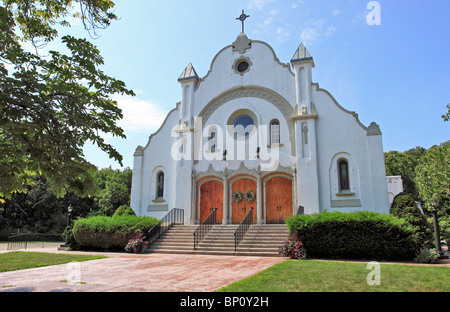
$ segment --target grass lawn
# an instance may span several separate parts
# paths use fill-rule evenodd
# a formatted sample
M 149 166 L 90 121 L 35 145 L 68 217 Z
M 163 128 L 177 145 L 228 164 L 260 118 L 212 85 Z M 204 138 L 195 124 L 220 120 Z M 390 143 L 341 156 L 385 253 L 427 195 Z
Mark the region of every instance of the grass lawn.
M 107 258 L 103 256 L 83 255 L 52 254 L 50 253 L 24 252 L 9 252 L 7 253 L 0 254 L 0 272 L 5 272 L 39 267 L 76 262 Z
M 367 277 L 373 270 L 367 268 L 367 263 L 354 263 L 327 261 L 293 260 L 287 260 L 253 276 L 218 290 L 220 292 L 446 292 L 450 291 L 450 268 L 448 267 L 389 264 L 381 264 L 380 277 L 380 285 L 368 286 Z

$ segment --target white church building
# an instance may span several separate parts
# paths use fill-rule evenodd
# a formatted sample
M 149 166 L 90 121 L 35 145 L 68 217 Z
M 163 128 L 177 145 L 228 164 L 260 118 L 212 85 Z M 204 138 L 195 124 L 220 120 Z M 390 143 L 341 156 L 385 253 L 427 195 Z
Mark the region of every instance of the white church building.
M 345 109 L 325 90 L 312 80 L 312 72 L 315 65 L 313 58 L 302 43 L 294 53 L 289 63 L 282 63 L 268 43 L 249 39 L 243 31 L 233 43 L 219 51 L 212 61 L 208 73 L 201 79 L 190 63 L 178 79 L 181 89 L 181 100 L 169 114 L 158 131 L 151 135 L 146 145 L 137 147 L 134 155 L 131 206 L 137 215 L 162 218 L 173 208 L 184 209 L 185 224 L 199 224 L 217 207 L 217 222 L 223 224 L 239 224 L 252 207 L 255 224 L 282 224 L 286 218 L 298 214 L 311 214 L 326 211 L 366 211 L 389 213 L 388 195 L 381 130 L 375 122 L 367 126 L 360 122 L 356 113 Z

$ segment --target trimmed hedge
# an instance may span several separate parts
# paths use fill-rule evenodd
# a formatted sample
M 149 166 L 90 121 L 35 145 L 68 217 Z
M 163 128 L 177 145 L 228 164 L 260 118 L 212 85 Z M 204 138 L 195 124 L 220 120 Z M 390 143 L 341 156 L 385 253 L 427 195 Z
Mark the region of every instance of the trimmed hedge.
M 366 212 L 343 213 L 339 212 L 324 212 L 320 214 L 295 216 L 286 220 L 291 233 L 297 232 L 299 238 L 303 243 L 309 258 L 368 260 L 412 260 L 418 252 L 418 244 L 412 231 L 408 228 L 408 224 L 402 220 L 389 215 Z
M 97 216 L 85 219 L 80 219 L 75 222 L 73 226 L 72 233 L 74 239 L 79 247 L 83 249 L 89 248 L 90 249 L 124 250 L 125 247 L 130 239 L 134 238 L 138 232 L 145 234 L 157 223 L 160 221 L 155 218 L 147 217 L 140 217 L 124 215 L 122 216 L 109 217 L 103 216 Z

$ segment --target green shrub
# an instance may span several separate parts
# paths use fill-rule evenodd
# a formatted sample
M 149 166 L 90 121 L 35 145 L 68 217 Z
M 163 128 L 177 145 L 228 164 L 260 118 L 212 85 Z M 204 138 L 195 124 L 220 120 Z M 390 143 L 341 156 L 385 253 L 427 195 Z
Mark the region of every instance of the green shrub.
M 415 262 L 420 263 L 429 263 L 434 264 L 438 262 L 440 257 L 440 254 L 435 250 L 437 249 L 422 249 L 419 253 L 414 259 Z
M 133 212 L 132 208 L 126 205 L 122 205 L 118 207 L 113 216 L 113 217 L 126 215 L 135 216 L 136 216 L 134 210 Z
M 135 237 L 138 232 L 147 233 L 158 221 L 157 219 L 149 217 L 123 216 L 108 217 L 104 216 L 96 216 L 86 219 L 80 219 L 75 222 L 73 228 L 73 236 L 77 244 L 83 249 L 89 248 L 98 249 L 119 250 L 123 250 L 129 241 L 131 239 Z
M 412 260 L 417 253 L 418 245 L 415 236 L 406 222 L 391 215 L 363 212 L 344 213 L 336 212 L 324 212 L 320 214 L 295 216 L 288 219 L 287 223 L 291 233 L 297 232 L 299 238 L 303 243 L 309 258 L 342 259 L 367 260 Z

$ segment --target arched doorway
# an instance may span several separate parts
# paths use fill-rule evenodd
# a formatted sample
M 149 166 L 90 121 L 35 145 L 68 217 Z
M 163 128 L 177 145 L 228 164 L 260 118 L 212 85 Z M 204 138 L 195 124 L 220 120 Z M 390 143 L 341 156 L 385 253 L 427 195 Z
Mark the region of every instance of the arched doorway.
M 265 200 L 266 222 L 268 224 L 281 224 L 285 223 L 285 219 L 292 216 L 293 214 L 292 180 L 288 178 L 280 176 L 276 176 L 268 179 L 265 183 L 264 191 L 265 193 Z
M 222 223 L 223 215 L 223 186 L 222 182 L 215 180 L 210 180 L 205 182 L 200 185 L 200 223 L 204 221 L 212 211 L 215 208 L 217 208 L 216 223 Z
M 257 217 L 257 201 L 256 188 L 257 186 L 255 181 L 247 177 L 242 177 L 232 182 L 231 191 L 231 214 L 232 224 L 239 224 L 247 214 L 253 207 L 253 221 L 256 225 Z M 246 201 L 245 195 L 248 191 L 252 191 L 254 195 L 254 200 L 250 202 Z M 235 200 L 233 194 L 237 194 L 239 191 L 243 198 L 239 201 Z

